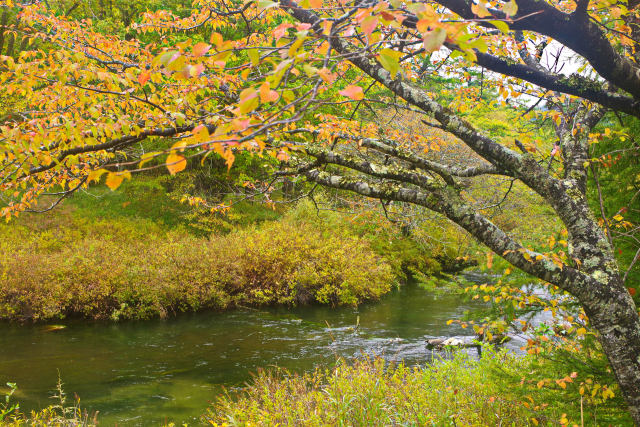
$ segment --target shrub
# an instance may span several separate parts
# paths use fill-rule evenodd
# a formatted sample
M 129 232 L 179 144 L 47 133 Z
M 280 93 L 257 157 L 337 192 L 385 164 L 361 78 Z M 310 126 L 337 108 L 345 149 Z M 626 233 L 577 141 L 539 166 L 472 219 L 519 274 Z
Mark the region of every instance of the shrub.
M 158 316 L 164 317 L 179 312 L 206 308 L 223 309 L 238 305 L 284 304 L 291 305 L 311 303 L 352 304 L 378 297 L 389 291 L 393 277 L 389 265 L 373 252 L 366 241 L 354 236 L 327 233 L 317 227 L 287 219 L 209 239 L 191 235 L 179 227 L 168 231 L 146 220 L 125 218 L 90 221 L 62 212 L 53 219 L 41 216 L 26 218 L 19 223 L 0 227 L 0 319 L 40 320 L 77 316 L 98 319 L 140 319 Z
M 226 393 L 213 403 L 203 416 L 203 421 L 215 425 L 302 425 L 306 426 L 349 425 L 513 426 L 538 425 L 632 425 L 624 401 L 611 399 L 594 406 L 583 403 L 579 387 L 539 387 L 534 379 L 539 375 L 550 376 L 557 374 L 555 367 L 547 366 L 541 371 L 535 356 L 517 355 L 505 350 L 495 351 L 485 346 L 481 360 L 475 360 L 462 351 L 454 352 L 453 357 L 420 367 L 390 364 L 381 359 L 363 359 L 352 362 L 339 361 L 334 368 L 319 369 L 310 374 L 296 375 L 284 370 L 259 371 L 250 384 L 243 389 Z M 581 373 L 573 381 L 580 384 Z
M 518 402 L 498 394 L 482 365 L 460 353 L 454 359 L 424 367 L 410 367 L 403 365 L 388 365 L 383 359 L 357 361 L 352 364 L 340 361 L 334 369 L 323 369 L 307 375 L 292 375 L 286 371 L 261 371 L 248 387 L 238 393 L 226 395 L 213 404 L 203 417 L 208 423 L 227 423 L 231 425 L 298 425 L 313 426 L 336 425 L 444 425 L 475 426 L 502 425 L 528 425 L 531 413 Z M 519 362 L 507 354 L 500 354 L 501 362 L 515 367 Z

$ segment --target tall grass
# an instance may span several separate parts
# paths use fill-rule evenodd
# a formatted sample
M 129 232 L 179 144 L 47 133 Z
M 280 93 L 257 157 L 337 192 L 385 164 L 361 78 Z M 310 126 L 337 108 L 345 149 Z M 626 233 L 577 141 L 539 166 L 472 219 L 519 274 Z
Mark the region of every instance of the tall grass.
M 535 378 L 539 375 L 553 375 L 553 369 L 538 370 L 540 366 L 532 355 L 521 356 L 505 351 L 495 351 L 486 347 L 481 360 L 475 360 L 462 351 L 455 352 L 451 358 L 420 367 L 390 364 L 381 359 L 361 359 L 354 362 L 339 361 L 335 367 L 319 369 L 313 373 L 300 375 L 283 370 L 260 371 L 244 389 L 228 392 L 210 406 L 203 418 L 208 424 L 238 426 L 319 426 L 338 425 L 361 426 L 367 425 L 410 426 L 594 426 L 602 425 L 633 426 L 622 400 L 612 400 L 596 405 L 586 405 L 577 387 L 537 387 Z
M 500 394 L 495 384 L 489 381 L 490 375 L 481 365 L 460 353 L 452 360 L 424 367 L 409 367 L 403 364 L 390 365 L 381 359 L 357 361 L 353 363 L 339 362 L 335 368 L 318 370 L 313 374 L 293 375 L 285 371 L 261 371 L 249 386 L 238 394 L 228 394 L 212 406 L 203 418 L 209 423 L 227 423 L 231 425 L 281 425 L 285 426 L 366 425 L 405 425 L 470 426 L 528 425 L 533 414 L 516 400 Z M 510 364 L 519 363 L 504 353 Z

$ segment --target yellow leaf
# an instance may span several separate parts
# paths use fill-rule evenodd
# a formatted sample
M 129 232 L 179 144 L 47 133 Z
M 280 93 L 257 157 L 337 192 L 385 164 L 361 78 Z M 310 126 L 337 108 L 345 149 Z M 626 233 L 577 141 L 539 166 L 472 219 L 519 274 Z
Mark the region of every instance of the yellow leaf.
M 291 45 L 288 51 L 288 56 L 290 57 L 294 57 L 299 49 L 301 47 L 305 40 L 305 38 L 299 38 Z
M 250 112 L 256 109 L 259 105 L 259 101 L 258 94 L 254 88 L 248 88 L 243 90 L 240 94 L 240 99 L 239 106 L 240 114 L 245 114 Z
M 508 15 L 509 16 L 514 16 L 517 14 L 518 8 L 517 4 L 516 4 L 515 0 L 510 0 L 509 2 L 504 5 L 502 9 L 504 13 Z
M 426 51 L 430 53 L 439 50 L 443 44 L 446 38 L 447 34 L 445 30 L 441 28 L 437 28 L 425 35 L 423 43 Z
M 196 143 L 205 142 L 209 140 L 209 133 L 207 127 L 203 125 L 199 125 L 194 128 L 192 132 L 193 138 L 194 139 Z
M 127 172 L 109 172 L 106 179 L 106 184 L 112 191 L 117 189 L 121 184 L 125 178 L 130 179 L 130 174 L 127 170 Z
M 94 181 L 99 181 L 102 175 L 108 171 L 104 169 L 100 169 L 92 171 L 88 174 L 87 182 L 90 183 Z
M 185 169 L 187 164 L 186 159 L 182 156 L 176 153 L 172 153 L 167 157 L 166 166 L 169 171 L 171 175 L 173 175 Z
M 156 156 L 161 153 L 159 152 L 150 152 L 146 153 L 141 156 L 140 161 L 138 165 L 140 168 L 145 164 L 150 161 Z
M 471 7 L 472 12 L 479 17 L 482 18 L 489 16 L 491 16 L 491 14 L 486 7 L 482 1 L 477 4 L 473 4 Z
M 258 49 L 250 49 L 248 50 L 247 51 L 248 55 L 253 66 L 255 66 L 259 65 L 260 61 L 260 53 Z

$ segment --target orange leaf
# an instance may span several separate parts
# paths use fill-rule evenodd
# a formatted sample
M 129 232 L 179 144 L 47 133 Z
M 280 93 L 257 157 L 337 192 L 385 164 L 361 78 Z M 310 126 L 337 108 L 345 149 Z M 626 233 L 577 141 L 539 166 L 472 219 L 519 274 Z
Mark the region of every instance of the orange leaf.
M 144 85 L 150 78 L 151 75 L 150 72 L 151 71 L 145 70 L 138 76 L 138 81 L 140 85 Z
M 185 169 L 187 164 L 186 158 L 176 153 L 172 153 L 167 157 L 166 166 L 169 171 L 171 175 L 173 175 Z
M 365 18 L 360 25 L 364 34 L 368 37 L 371 35 L 377 26 L 378 22 L 378 17 L 376 16 L 370 16 L 366 18 Z
M 223 38 L 221 34 L 216 32 L 211 33 L 210 42 L 214 44 L 218 47 L 220 47 L 223 43 Z
M 422 19 L 417 22 L 416 27 L 417 28 L 419 32 L 423 33 L 427 32 L 435 20 L 431 19 Z
M 199 42 L 192 48 L 193 56 L 195 57 L 199 57 L 204 55 L 208 52 L 211 47 L 209 44 L 203 42 Z
M 364 97 L 363 89 L 361 87 L 353 85 L 349 85 L 344 89 L 338 92 L 342 95 L 350 98 L 354 100 L 362 100 Z
M 325 83 L 332 83 L 336 80 L 337 76 L 336 73 L 332 73 L 328 68 L 325 67 L 317 71 L 318 74 L 322 79 Z
M 287 154 L 284 150 L 280 150 L 277 154 L 276 158 L 281 161 L 288 161 L 289 157 L 288 152 Z
M 493 254 L 494 253 L 491 252 L 487 253 L 487 268 L 490 269 L 492 268 L 493 262 Z
M 275 101 L 279 98 L 278 92 L 275 91 L 270 89 L 270 87 L 269 83 L 265 82 L 260 87 L 260 99 L 263 103 Z

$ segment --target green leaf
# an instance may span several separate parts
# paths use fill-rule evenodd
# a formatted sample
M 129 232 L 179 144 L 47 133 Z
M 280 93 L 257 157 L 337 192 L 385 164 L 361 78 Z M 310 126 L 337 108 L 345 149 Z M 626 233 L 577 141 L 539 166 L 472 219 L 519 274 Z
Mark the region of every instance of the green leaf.
M 481 52 L 487 52 L 488 48 L 487 44 L 485 42 L 482 38 L 478 38 L 468 43 L 468 47 L 476 49 Z
M 403 53 L 387 48 L 380 51 L 379 56 L 379 60 L 382 66 L 391 74 L 391 79 L 395 78 L 400 68 L 399 60 Z
M 495 20 L 488 21 L 503 33 L 506 34 L 509 32 L 509 28 L 507 24 L 503 21 Z
M 278 3 L 270 0 L 259 0 L 257 3 L 259 10 L 264 10 L 278 6 Z
M 318 70 L 317 68 L 305 63 L 304 65 L 303 63 L 303 69 L 305 73 L 308 77 L 312 77 L 318 74 Z

